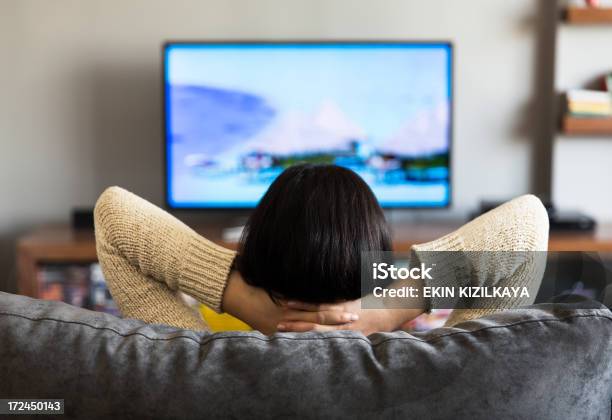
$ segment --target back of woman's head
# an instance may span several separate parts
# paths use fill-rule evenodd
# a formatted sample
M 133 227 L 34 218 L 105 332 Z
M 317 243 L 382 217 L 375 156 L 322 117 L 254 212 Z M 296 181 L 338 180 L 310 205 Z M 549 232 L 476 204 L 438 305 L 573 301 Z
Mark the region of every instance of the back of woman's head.
M 247 283 L 265 289 L 273 296 L 316 303 L 355 299 L 361 297 L 360 274 L 360 263 L 362 251 L 391 251 L 391 241 L 384 215 L 373 193 L 366 183 L 354 172 L 338 166 L 328 165 L 298 165 L 286 169 L 272 184 L 251 215 L 245 227 L 240 243 L 237 267 Z

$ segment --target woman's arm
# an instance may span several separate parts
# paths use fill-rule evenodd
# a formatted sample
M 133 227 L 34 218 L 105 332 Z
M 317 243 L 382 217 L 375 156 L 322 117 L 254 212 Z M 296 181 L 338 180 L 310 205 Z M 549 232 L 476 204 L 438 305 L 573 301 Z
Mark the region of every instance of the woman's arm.
M 486 299 L 472 298 L 468 309 L 454 309 L 445 325 L 451 326 L 461 322 L 524 305 L 533 303 L 541 282 L 546 264 L 546 251 L 548 247 L 549 220 L 546 210 L 540 200 L 532 195 L 524 195 L 505 203 L 471 221 L 452 233 L 431 242 L 413 246 L 413 255 L 419 260 L 433 260 L 450 268 L 456 263 L 457 255 L 461 255 L 459 264 L 471 266 L 470 272 L 458 286 L 515 287 L 527 287 L 530 293 L 528 298 L 521 297 Z M 437 251 L 461 251 L 448 254 L 449 258 L 444 257 L 445 253 Z M 436 286 L 434 279 L 428 286 Z M 432 307 L 439 307 L 433 302 Z
M 216 245 L 201 236 L 171 215 L 143 199 L 119 187 L 110 187 L 99 198 L 94 211 L 98 256 L 111 293 L 123 315 L 152 323 L 161 323 L 187 329 L 200 330 L 208 329 L 198 312 L 186 305 L 178 295 L 179 290 L 191 296 L 218 312 L 224 311 L 240 319 L 256 329 L 268 334 L 276 332 L 276 326 L 288 308 L 275 304 L 264 290 L 247 285 L 239 273 L 231 270 L 235 252 Z M 352 318 L 343 312 L 335 312 L 327 318 L 327 323 L 344 323 Z
M 110 187 L 99 197 L 94 211 L 98 257 L 105 277 L 112 295 L 123 315 L 152 323 L 161 323 L 196 330 L 206 330 L 207 326 L 196 311 L 186 305 L 178 295 L 178 291 L 183 291 L 215 310 L 220 312 L 223 293 L 235 253 L 209 241 L 166 212 L 143 199 L 119 187 Z

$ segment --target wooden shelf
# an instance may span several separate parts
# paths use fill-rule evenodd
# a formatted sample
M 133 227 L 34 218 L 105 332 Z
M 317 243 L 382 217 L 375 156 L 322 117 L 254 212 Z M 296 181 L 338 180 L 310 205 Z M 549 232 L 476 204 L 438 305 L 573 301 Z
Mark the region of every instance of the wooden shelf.
M 612 118 L 581 118 L 569 116 L 564 116 L 562 124 L 562 133 L 569 135 L 579 135 L 612 136 Z
M 573 24 L 612 24 L 612 8 L 582 7 L 577 7 L 569 7 L 566 11 L 566 22 Z

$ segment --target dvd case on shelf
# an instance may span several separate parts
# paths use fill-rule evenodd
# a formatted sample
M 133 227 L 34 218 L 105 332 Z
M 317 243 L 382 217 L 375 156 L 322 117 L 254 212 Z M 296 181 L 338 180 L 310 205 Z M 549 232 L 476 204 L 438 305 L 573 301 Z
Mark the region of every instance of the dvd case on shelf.
M 77 306 L 98 311 L 119 315 L 118 309 L 111 296 L 98 263 L 90 264 L 41 264 L 38 271 L 39 295 L 41 299 L 62 301 Z

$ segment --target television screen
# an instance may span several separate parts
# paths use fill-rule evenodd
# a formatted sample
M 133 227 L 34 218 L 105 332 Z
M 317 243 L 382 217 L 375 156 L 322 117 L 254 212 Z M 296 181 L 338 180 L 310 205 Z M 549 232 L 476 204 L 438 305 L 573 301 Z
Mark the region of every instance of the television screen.
M 164 48 L 166 180 L 166 199 L 170 208 L 249 208 L 255 206 L 270 184 L 287 167 L 300 162 L 337 164 L 353 170 L 369 184 L 383 207 L 446 207 L 450 201 L 450 156 L 452 105 L 452 46 L 448 43 L 387 42 L 283 42 L 263 43 L 167 43 Z

